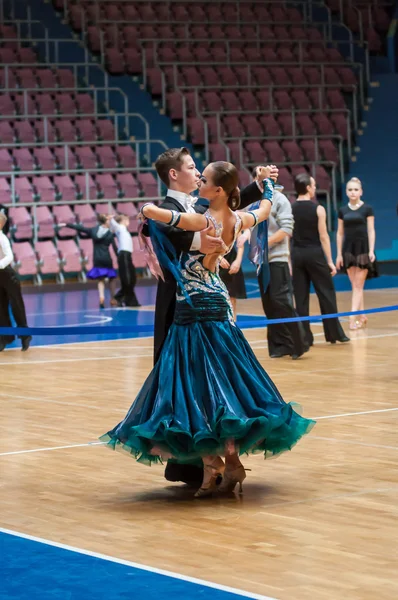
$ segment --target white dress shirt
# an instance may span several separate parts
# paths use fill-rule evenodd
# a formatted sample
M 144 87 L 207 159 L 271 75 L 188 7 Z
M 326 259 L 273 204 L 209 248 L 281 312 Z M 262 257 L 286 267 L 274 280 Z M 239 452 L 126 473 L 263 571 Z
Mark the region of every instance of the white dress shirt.
M 12 252 L 10 243 L 6 235 L 0 229 L 0 269 L 4 269 L 12 263 L 14 257 Z
M 167 196 L 171 197 L 179 202 L 184 209 L 188 213 L 195 213 L 194 206 L 197 200 L 196 198 L 192 196 L 179 191 L 168 189 Z M 195 232 L 192 243 L 190 249 L 192 251 L 199 251 L 201 243 L 201 239 L 200 232 Z
M 122 251 L 126 251 L 132 253 L 133 249 L 132 237 L 128 230 L 126 226 L 118 223 L 114 219 L 110 219 L 110 230 L 116 235 L 118 242 L 118 252 Z

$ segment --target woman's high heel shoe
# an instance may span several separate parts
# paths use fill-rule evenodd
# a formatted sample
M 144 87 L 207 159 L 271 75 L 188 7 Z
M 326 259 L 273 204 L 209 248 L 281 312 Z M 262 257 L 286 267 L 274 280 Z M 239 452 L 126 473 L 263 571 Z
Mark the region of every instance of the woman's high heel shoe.
M 361 324 L 360 320 L 356 317 L 350 319 L 350 323 L 349 328 L 351 330 L 356 330 L 361 328 Z
M 239 484 L 239 493 L 243 493 L 243 482 L 246 477 L 246 471 L 242 464 L 240 466 L 232 470 L 227 468 L 225 470 L 223 480 L 219 486 L 217 490 L 221 493 L 232 493 L 234 490 L 237 484 Z
M 207 474 L 209 476 L 209 480 L 204 484 L 200 487 L 194 495 L 194 497 L 199 498 L 210 496 L 218 489 L 217 483 L 219 479 L 222 475 L 222 471 L 219 467 L 215 467 L 211 465 L 204 465 L 204 474 Z

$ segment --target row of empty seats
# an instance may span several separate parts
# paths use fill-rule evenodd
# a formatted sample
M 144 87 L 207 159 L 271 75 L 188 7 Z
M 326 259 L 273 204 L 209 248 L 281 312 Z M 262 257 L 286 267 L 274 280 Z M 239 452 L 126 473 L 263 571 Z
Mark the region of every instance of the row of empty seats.
M 95 114 L 95 105 L 92 95 L 88 93 L 54 92 L 56 93 L 28 91 L 26 92 L 9 92 L 0 94 L 0 114 L 5 116 L 22 115 L 32 115 L 36 114 L 40 115 L 83 114 Z
M 231 86 L 245 88 L 256 85 L 262 88 L 277 86 L 293 89 L 295 86 L 305 88 L 312 86 L 315 90 L 320 86 L 335 86 L 350 89 L 358 83 L 355 73 L 348 67 L 331 67 L 313 66 L 295 67 L 291 66 L 281 67 L 268 67 L 249 63 L 245 66 L 237 63 L 224 66 L 215 64 L 211 66 L 182 66 L 162 65 L 148 69 L 148 77 L 153 94 L 160 94 L 162 90 L 162 73 L 164 74 L 168 90 L 177 87 L 216 87 L 221 88 Z
M 8 42 L 11 46 L 14 42 L 9 42 L 6 41 L 2 43 L 0 39 L 0 64 L 37 63 L 37 58 L 36 53 L 30 48 L 23 48 L 23 47 L 16 49 L 7 46 Z
M 150 47 L 146 42 L 150 40 L 161 42 L 161 47 L 169 46 L 171 41 L 178 42 L 189 41 L 196 43 L 206 42 L 215 46 L 221 46 L 226 41 L 233 46 L 239 41 L 252 44 L 256 41 L 268 44 L 272 42 L 289 46 L 298 41 L 315 42 L 323 42 L 322 34 L 314 27 L 298 25 L 286 26 L 273 25 L 270 21 L 253 25 L 224 25 L 220 24 L 206 25 L 183 25 L 179 24 L 169 25 L 145 25 L 121 23 L 111 24 L 98 23 L 87 28 L 87 36 L 90 47 L 94 52 L 98 52 L 102 46 L 101 36 L 106 46 L 115 47 L 121 49 L 125 47 L 131 48 Z
M 12 67 L 5 69 L 0 66 L 0 88 L 14 89 L 19 88 L 23 89 L 30 88 L 49 88 L 53 89 L 62 88 L 76 88 L 76 83 L 74 75 L 72 71 L 66 68 L 58 68 L 54 67 L 50 68 L 45 66 L 36 66 L 32 65 L 31 67 Z
M 109 173 L 91 175 L 87 174 L 71 176 L 66 174 L 50 177 L 43 175 L 30 178 L 22 176 L 15 177 L 14 182 L 15 201 L 23 203 L 29 203 L 35 200 L 39 200 L 43 202 L 52 202 L 60 200 L 69 201 L 82 198 L 87 199 L 103 198 L 110 199 L 123 198 L 154 197 L 158 196 L 158 185 L 151 171 L 134 174 L 128 173 L 121 173 L 113 175 Z M 0 176 L 0 204 L 11 204 L 13 200 L 12 191 L 12 182 Z
M 36 281 L 41 281 L 41 276 L 52 276 L 63 282 L 64 276 L 73 275 L 85 279 L 85 273 L 93 267 L 93 244 L 91 240 L 81 238 L 78 243 L 74 240 L 57 240 L 56 244 L 52 241 L 37 241 L 34 246 L 29 242 L 13 243 L 14 266 L 21 276 L 30 276 Z M 138 238 L 133 236 L 133 261 L 136 268 L 146 269 L 146 262 L 144 254 L 140 248 Z M 111 245 L 110 248 L 114 269 L 118 268 L 117 258 Z
M 4 144 L 14 144 L 19 143 L 30 144 L 41 143 L 45 140 L 48 142 L 70 142 L 83 141 L 87 142 L 104 141 L 116 141 L 116 131 L 112 121 L 110 119 L 102 118 L 91 119 L 83 118 L 77 119 L 63 118 L 53 119 L 44 121 L 44 118 L 37 117 L 37 119 L 22 119 L 18 120 L 6 119 L 0 120 L 0 142 Z
M 370 51 L 374 53 L 381 53 L 384 48 L 383 40 L 390 26 L 392 12 L 394 5 L 394 1 L 380 3 L 373 0 L 351 0 L 349 3 L 338 0 L 326 0 L 326 3 L 330 8 L 334 14 L 343 19 L 344 23 L 349 27 L 354 34 L 368 42 Z M 343 13 L 340 12 L 343 7 Z
M 132 74 L 141 74 L 143 70 L 143 56 L 147 67 L 153 67 L 160 61 L 186 63 L 191 62 L 218 62 L 230 60 L 234 62 L 270 62 L 275 63 L 290 62 L 308 62 L 321 63 L 336 62 L 343 63 L 344 59 L 338 49 L 325 47 L 325 43 L 303 41 L 298 43 L 293 40 L 285 43 L 268 43 L 234 42 L 227 40 L 227 43 L 221 42 L 195 42 L 188 40 L 184 43 L 168 42 L 159 42 L 154 43 L 142 43 L 143 48 L 131 47 L 106 47 L 105 52 L 105 63 L 111 73 L 118 74 L 125 71 Z M 96 49 L 99 53 L 100 46 Z
M 186 90 L 167 93 L 167 108 L 172 119 L 182 120 L 184 115 L 183 108 L 185 106 L 187 116 L 194 116 L 211 112 L 224 112 L 229 111 L 254 112 L 259 116 L 267 112 L 274 111 L 276 116 L 282 111 L 302 111 L 313 112 L 314 116 L 318 112 L 324 113 L 337 110 L 343 112 L 347 110 L 344 97 L 338 88 L 325 90 L 317 89 L 299 88 L 292 90 L 288 88 L 280 88 L 270 91 L 266 89 L 258 88 L 243 89 L 239 88 L 217 92 L 215 86 L 213 90 Z
M 137 233 L 138 221 L 137 212 L 143 203 L 119 202 L 114 205 L 109 203 L 87 204 L 78 204 L 72 205 L 62 204 L 51 207 L 44 205 L 35 206 L 31 212 L 28 207 L 20 206 L 10 207 L 9 212 L 12 238 L 17 241 L 26 240 L 31 240 L 36 237 L 41 240 L 57 237 L 61 239 L 68 238 L 74 238 L 78 235 L 75 230 L 67 228 L 58 229 L 58 223 L 79 223 L 89 228 L 97 225 L 97 214 L 124 213 L 131 217 L 129 229 L 131 233 Z M 36 235 L 34 229 L 34 221 L 37 229 Z
M 66 169 L 66 164 L 70 170 L 78 169 L 103 169 L 136 168 L 137 161 L 135 152 L 129 145 L 109 146 L 105 145 L 89 146 L 53 146 L 26 148 L 0 149 L 0 172 L 23 171 L 33 171 L 37 170 L 48 171 Z
M 77 29 L 81 28 L 83 12 L 86 20 L 95 22 L 101 19 L 116 21 L 143 21 L 153 22 L 164 21 L 201 22 L 205 21 L 216 22 L 224 20 L 231 22 L 242 21 L 295 22 L 300 23 L 303 17 L 299 10 L 290 3 L 285 6 L 281 3 L 267 4 L 263 2 L 251 3 L 240 3 L 238 10 L 238 3 L 218 2 L 207 3 L 193 2 L 176 2 L 171 5 L 166 2 L 150 2 L 146 3 L 124 2 L 85 2 L 69 2 L 69 10 L 72 26 Z M 59 10 L 64 10 L 64 0 L 54 0 L 55 7 Z
M 311 136 L 315 137 L 328 136 L 332 139 L 340 136 L 346 141 L 349 130 L 346 113 L 331 113 L 330 118 L 323 113 L 308 114 L 298 114 L 293 118 L 291 114 L 280 114 L 279 116 L 272 114 L 248 115 L 226 115 L 221 118 L 214 116 L 194 117 L 188 118 L 187 123 L 188 132 L 194 144 L 204 145 L 206 140 L 205 131 L 207 127 L 208 141 L 216 141 L 220 139 L 257 137 L 261 136 L 285 138 L 295 136 Z

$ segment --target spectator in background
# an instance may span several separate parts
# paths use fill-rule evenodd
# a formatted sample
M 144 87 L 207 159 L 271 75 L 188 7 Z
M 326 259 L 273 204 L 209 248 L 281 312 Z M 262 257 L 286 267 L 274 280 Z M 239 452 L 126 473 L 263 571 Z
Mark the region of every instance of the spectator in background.
M 3 231 L 8 219 L 3 212 L 0 212 L 0 327 L 12 327 L 9 312 L 9 308 L 11 308 L 17 327 L 27 328 L 27 321 L 25 307 L 21 291 L 21 286 L 17 274 L 11 266 L 13 259 L 13 255 L 10 243 Z M 0 352 L 4 350 L 6 346 L 14 341 L 14 335 L 2 335 L 0 338 Z M 22 351 L 28 350 L 31 340 L 31 336 L 19 336 L 22 342 Z
M 258 276 L 258 280 L 264 312 L 267 318 L 271 319 L 290 318 L 298 316 L 294 306 L 293 288 L 289 266 L 290 246 L 290 239 L 292 235 L 294 223 L 290 201 L 282 192 L 284 187 L 277 184 L 274 190 L 273 203 L 268 221 L 268 259 L 270 271 L 270 281 L 268 287 L 264 289 L 262 277 Z M 305 340 L 305 331 L 301 322 L 269 325 L 267 329 L 268 349 L 271 358 L 276 358 L 287 356 L 297 359 L 309 350 L 309 345 Z M 253 172 L 253 178 L 257 176 L 257 167 Z M 246 231 L 241 237 L 247 239 L 248 235 Z M 238 244 L 242 243 L 239 238 Z
M 337 250 L 336 267 L 347 273 L 352 287 L 352 311 L 364 310 L 364 302 L 363 291 L 366 279 L 378 276 L 377 265 L 374 251 L 375 245 L 374 211 L 370 205 L 362 201 L 363 191 L 361 181 L 357 178 L 352 178 L 347 184 L 346 191 L 349 201 L 347 205 L 340 208 L 338 215 Z M 367 325 L 367 315 L 350 316 L 350 330 L 357 330 Z
M 8 209 L 7 207 L 1 204 L 0 205 L 0 213 L 4 214 L 7 218 L 6 222 L 3 228 L 3 231 L 4 235 L 8 235 L 9 231 Z
M 115 280 L 118 274 L 113 267 L 112 258 L 110 254 L 109 247 L 112 243 L 115 253 L 117 253 L 117 248 L 113 234 L 110 230 L 107 215 L 101 214 L 98 217 L 98 226 L 91 228 L 87 228 L 80 224 L 70 223 L 72 224 L 60 223 L 57 228 L 66 227 L 71 228 L 83 234 L 92 239 L 94 248 L 93 257 L 93 268 L 88 271 L 87 278 L 92 279 L 97 281 L 99 297 L 99 309 L 105 309 L 105 281 L 109 280 L 111 296 L 111 306 L 118 305 L 114 299 L 115 289 Z
M 294 222 L 294 229 L 292 239 L 292 261 L 293 283 L 297 311 L 300 316 L 309 316 L 310 285 L 313 284 L 319 302 L 321 314 L 334 314 L 338 312 L 336 294 L 332 278 L 336 273 L 336 268 L 332 259 L 330 241 L 327 229 L 325 209 L 314 200 L 316 192 L 316 182 L 307 172 L 295 176 L 295 188 L 298 196 L 292 207 Z M 323 325 L 326 341 L 333 343 L 349 341 L 337 317 L 323 320 Z M 306 334 L 306 344 L 312 346 L 314 341 L 309 322 L 305 320 L 303 324 Z
M 130 220 L 128 216 L 124 214 L 120 214 L 114 218 L 109 214 L 108 219 L 111 232 L 115 234 L 118 242 L 118 250 L 117 252 L 119 276 L 121 284 L 121 289 L 113 296 L 120 307 L 124 304 L 128 307 L 139 307 L 140 305 L 135 293 L 136 277 L 136 271 L 132 259 L 133 246 L 131 234 L 128 230 Z

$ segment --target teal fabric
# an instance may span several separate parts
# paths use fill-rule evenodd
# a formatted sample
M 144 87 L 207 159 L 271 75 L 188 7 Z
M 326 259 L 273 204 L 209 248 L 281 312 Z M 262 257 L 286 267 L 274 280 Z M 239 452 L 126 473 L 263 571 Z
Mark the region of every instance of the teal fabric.
M 276 387 L 258 361 L 240 329 L 234 323 L 228 293 L 218 274 L 209 271 L 202 265 L 204 256 L 198 252 L 183 254 L 177 264 L 175 257 L 166 257 L 163 251 L 160 263 L 167 266 L 167 260 L 173 260 L 173 270 L 178 269 L 177 281 L 179 286 L 174 323 L 170 329 L 160 357 L 123 421 L 101 438 L 111 449 L 125 449 L 140 462 L 153 463 L 172 456 L 180 462 L 191 461 L 207 455 L 224 454 L 226 440 L 234 439 L 240 454 L 262 452 L 267 457 L 274 456 L 292 448 L 299 439 L 313 427 L 314 421 L 301 417 L 292 405 L 285 402 Z M 153 244 L 158 254 L 164 245 L 161 240 Z

